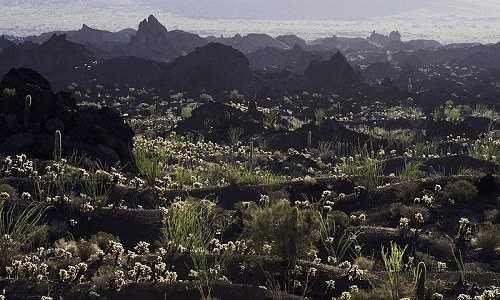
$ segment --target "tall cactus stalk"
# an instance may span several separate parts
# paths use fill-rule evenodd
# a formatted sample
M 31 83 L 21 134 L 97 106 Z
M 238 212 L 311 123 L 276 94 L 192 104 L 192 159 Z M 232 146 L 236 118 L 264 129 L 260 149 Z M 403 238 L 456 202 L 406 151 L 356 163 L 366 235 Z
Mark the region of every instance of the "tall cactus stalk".
M 294 207 L 292 210 L 288 225 L 290 226 L 290 235 L 288 236 L 287 245 L 284 255 L 285 259 L 284 261 L 286 265 L 284 266 L 284 270 L 287 270 L 288 281 L 293 277 L 293 271 L 297 263 L 297 246 L 298 226 L 298 222 L 299 212 L 297 207 Z
M 311 148 L 312 146 L 312 133 L 313 132 L 309 131 L 308 130 L 307 141 L 308 148 Z
M 24 127 L 26 130 L 29 126 L 30 120 L 30 114 L 32 102 L 32 97 L 29 95 L 27 95 L 25 99 L 24 112 Z
M 426 267 L 425 263 L 421 262 L 417 265 L 417 271 L 416 269 L 417 274 L 416 287 L 416 300 L 425 300 L 425 293 L 426 273 Z
M 53 153 L 55 162 L 56 161 L 60 161 L 62 156 L 62 134 L 60 130 L 56 130 L 55 132 L 54 141 L 54 153 Z

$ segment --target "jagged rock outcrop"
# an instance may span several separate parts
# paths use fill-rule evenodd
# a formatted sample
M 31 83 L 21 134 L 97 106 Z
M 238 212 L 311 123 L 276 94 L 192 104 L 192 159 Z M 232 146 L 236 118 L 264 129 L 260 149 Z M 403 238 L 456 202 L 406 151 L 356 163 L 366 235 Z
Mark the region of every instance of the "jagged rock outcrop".
M 148 18 L 140 22 L 138 30 L 135 36 L 132 37 L 129 46 L 129 54 L 140 57 L 164 62 L 172 60 L 181 55 L 184 55 L 192 51 L 197 47 L 203 46 L 207 44 L 206 40 L 195 34 L 178 30 L 170 31 L 151 14 Z
M 130 49 L 129 50 L 132 55 L 145 58 L 161 61 L 168 61 L 180 55 L 180 54 L 169 41 L 167 37 L 168 29 L 163 25 L 151 14 L 148 18 L 140 22 L 136 35 L 132 37 L 129 45 Z
M 244 93 L 249 91 L 253 83 L 253 75 L 250 69 L 249 62 L 245 55 L 237 50 L 231 47 L 216 43 L 211 43 L 206 46 L 198 48 L 188 55 L 177 58 L 168 68 L 158 85 L 163 86 L 170 89 L 190 92 L 196 94 L 207 92 L 211 94 L 217 94 L 231 90 L 236 89 Z
M 54 134 L 59 129 L 62 134 L 62 154 L 66 157 L 74 153 L 85 154 L 108 166 L 112 166 L 118 163 L 129 168 L 133 168 L 132 145 L 133 132 L 118 113 L 108 108 L 86 108 L 78 107 L 69 93 L 62 92 L 54 93 L 49 82 L 38 73 L 30 69 L 21 68 L 10 70 L 0 83 L 0 92 L 6 88 L 15 89 L 15 95 L 10 94 L 0 96 L 0 153 L 7 155 L 14 155 L 24 153 L 32 157 L 43 159 L 53 159 L 54 143 Z M 31 105 L 27 104 L 26 99 L 27 95 L 31 95 Z
M 361 77 L 354 69 L 340 52 L 338 52 L 332 56 L 330 60 L 324 61 L 313 61 L 304 72 L 305 84 L 308 89 L 317 91 L 322 90 L 336 91 L 340 93 L 351 90 L 361 82 Z

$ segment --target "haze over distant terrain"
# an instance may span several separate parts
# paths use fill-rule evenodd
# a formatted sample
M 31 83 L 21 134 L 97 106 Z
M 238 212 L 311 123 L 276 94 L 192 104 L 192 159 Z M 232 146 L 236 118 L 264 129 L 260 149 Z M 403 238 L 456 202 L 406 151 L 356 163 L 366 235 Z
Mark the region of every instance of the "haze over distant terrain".
M 435 39 L 445 42 L 495 42 L 500 40 L 500 1 L 492 0 L 315 0 L 256 0 L 252 1 L 240 0 L 88 0 L 47 0 L 27 1 L 0 0 L 2 11 L 0 18 L 0 34 L 29 35 L 59 29 L 65 30 L 80 28 L 83 23 L 93 27 L 111 30 L 118 30 L 128 27 L 135 27 L 138 21 L 150 14 L 154 14 L 170 29 L 178 28 L 204 35 L 232 35 L 236 33 L 263 32 L 273 35 L 294 33 L 308 39 L 334 35 L 345 36 L 365 36 L 373 30 L 384 32 L 398 29 L 404 34 L 404 38 L 424 38 Z

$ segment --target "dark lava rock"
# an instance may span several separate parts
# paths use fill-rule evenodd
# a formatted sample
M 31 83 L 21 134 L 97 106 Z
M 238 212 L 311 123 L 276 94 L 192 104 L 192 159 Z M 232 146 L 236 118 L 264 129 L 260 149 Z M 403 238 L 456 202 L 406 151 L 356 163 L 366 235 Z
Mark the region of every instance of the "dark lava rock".
M 161 80 L 161 84 L 171 89 L 189 92 L 198 95 L 203 92 L 214 94 L 218 94 L 230 90 L 236 89 L 243 93 L 248 91 L 252 87 L 253 77 L 248 60 L 243 53 L 231 47 L 215 43 L 211 43 L 206 46 L 198 48 L 188 55 L 177 58 L 171 65 Z
M 339 52 L 338 52 L 332 56 L 330 60 L 324 61 L 313 61 L 307 68 L 304 73 L 307 87 L 313 90 L 330 90 L 338 92 L 341 92 L 345 90 L 350 90 L 361 82 L 361 77 L 348 62 L 344 56 Z
M 373 143 L 373 147 L 377 150 L 379 141 L 369 137 L 369 136 L 349 129 L 334 120 L 325 120 L 318 126 L 311 124 L 305 125 L 294 131 L 281 131 L 270 136 L 270 148 L 285 150 L 289 148 L 300 149 L 308 148 L 308 137 L 310 132 L 311 138 L 311 147 L 316 149 L 321 141 L 328 141 L 335 144 L 340 143 L 345 143 L 355 141 L 358 145 L 362 146 L 368 143 L 369 141 Z
M 480 194 L 490 194 L 495 193 L 498 189 L 500 185 L 495 179 L 495 177 L 491 174 L 489 174 L 481 178 L 477 184 L 478 190 Z
M 451 156 L 446 156 L 444 157 L 431 159 L 425 162 L 425 167 L 426 171 L 431 172 L 441 172 L 445 174 L 456 174 L 459 170 L 464 169 L 470 169 L 482 171 L 488 173 L 495 173 L 498 167 L 495 164 L 485 161 L 474 158 L 467 155 L 455 155 Z
M 392 173 L 396 174 L 400 173 L 405 169 L 406 165 L 406 161 L 404 157 L 393 157 L 395 158 L 391 158 L 384 161 L 384 165 L 383 170 L 384 175 L 389 175 Z
M 133 167 L 132 148 L 133 132 L 117 112 L 108 108 L 99 109 L 91 107 L 87 108 L 78 107 L 69 93 L 62 92 L 54 93 L 49 82 L 36 72 L 29 69 L 21 68 L 10 70 L 0 83 L 0 90 L 7 88 L 16 89 L 16 94 L 0 97 L 0 153 L 11 155 L 23 153 L 35 158 L 46 159 L 51 159 L 53 155 L 55 130 L 60 130 L 62 134 L 62 142 L 63 156 L 68 156 L 74 153 L 86 154 L 106 165 L 111 166 L 118 163 L 124 166 Z M 31 95 L 31 107 L 26 107 L 26 96 Z
M 469 118 L 461 122 L 456 123 L 445 121 L 439 120 L 441 121 L 427 120 L 427 127 L 426 131 L 428 136 L 435 137 L 447 137 L 448 135 L 457 136 L 464 136 L 473 139 L 477 138 L 481 134 L 488 130 L 489 123 L 489 119 L 483 118 Z
M 193 111 L 191 117 L 179 123 L 174 131 L 179 134 L 199 133 L 209 140 L 220 143 L 230 142 L 229 137 L 231 130 L 239 130 L 241 134 L 242 139 L 250 136 L 264 133 L 266 130 L 260 122 L 254 119 L 254 115 L 242 111 L 221 103 L 215 102 L 211 102 L 203 105 Z

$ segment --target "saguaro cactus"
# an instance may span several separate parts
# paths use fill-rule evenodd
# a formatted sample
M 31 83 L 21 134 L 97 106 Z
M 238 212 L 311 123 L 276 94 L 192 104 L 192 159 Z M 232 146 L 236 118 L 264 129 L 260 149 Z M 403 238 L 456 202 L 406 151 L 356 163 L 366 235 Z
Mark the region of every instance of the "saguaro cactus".
M 62 134 L 60 130 L 56 130 L 55 132 L 54 141 L 54 151 L 53 156 L 54 154 L 54 160 L 58 161 L 61 159 L 62 155 Z
M 32 102 L 32 98 L 31 95 L 27 95 L 25 99 L 24 112 L 24 126 L 27 130 L 28 126 L 29 128 L 30 114 Z
M 421 262 L 417 265 L 417 271 L 416 269 L 417 274 L 416 289 L 416 300 L 425 300 L 425 292 L 426 272 L 426 267 L 425 263 Z

